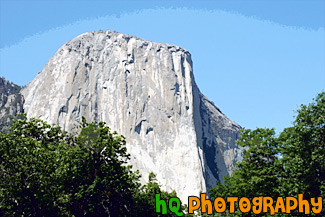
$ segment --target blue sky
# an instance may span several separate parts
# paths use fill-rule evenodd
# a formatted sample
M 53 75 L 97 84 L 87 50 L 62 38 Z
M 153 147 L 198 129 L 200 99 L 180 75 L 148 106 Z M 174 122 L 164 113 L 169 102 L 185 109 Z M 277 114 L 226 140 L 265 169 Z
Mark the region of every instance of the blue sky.
M 323 0 L 305 1 L 201 1 L 53 1 L 14 1 L 0 0 L 0 75 L 20 85 L 25 85 L 34 78 L 47 62 L 64 43 L 85 32 L 109 29 L 137 36 L 147 40 L 179 45 L 191 51 L 194 67 L 194 74 L 200 90 L 222 110 L 230 118 L 246 128 L 265 127 L 276 128 L 277 132 L 291 125 L 296 110 L 300 104 L 308 104 L 321 91 L 325 89 L 325 4 Z

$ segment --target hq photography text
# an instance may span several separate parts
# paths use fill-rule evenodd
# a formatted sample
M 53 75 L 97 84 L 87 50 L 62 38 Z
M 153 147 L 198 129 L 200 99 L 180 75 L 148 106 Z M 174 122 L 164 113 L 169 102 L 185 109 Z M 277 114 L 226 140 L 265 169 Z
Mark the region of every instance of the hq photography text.
M 230 214 L 235 212 L 237 208 L 243 213 L 253 212 L 254 214 L 267 213 L 273 215 L 277 213 L 285 213 L 290 214 L 293 210 L 298 210 L 299 213 L 310 214 L 312 212 L 315 214 L 319 214 L 322 210 L 323 205 L 322 201 L 322 197 L 312 198 L 311 197 L 310 201 L 303 198 L 303 194 L 298 194 L 298 197 L 278 197 L 275 202 L 272 197 L 255 197 L 251 199 L 244 197 L 239 198 L 237 197 L 227 197 L 226 199 L 219 197 L 215 198 L 212 202 L 210 199 L 207 199 L 207 194 L 203 193 L 199 197 L 193 196 L 188 197 L 188 213 L 191 214 L 201 209 L 201 213 L 212 214 L 215 212 L 220 213 L 226 212 L 227 208 Z M 156 194 L 156 212 L 162 214 L 167 214 L 167 209 L 179 216 L 185 215 L 180 211 L 181 206 L 181 202 L 179 198 L 175 197 L 172 198 L 167 201 L 160 199 L 160 194 Z

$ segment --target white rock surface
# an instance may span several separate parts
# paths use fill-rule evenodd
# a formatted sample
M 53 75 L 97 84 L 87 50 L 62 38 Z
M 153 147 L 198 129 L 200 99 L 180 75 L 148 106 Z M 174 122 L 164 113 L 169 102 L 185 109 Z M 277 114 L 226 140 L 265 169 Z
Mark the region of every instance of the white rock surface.
M 215 185 L 217 180 L 222 180 L 225 175 L 232 172 L 234 168 L 234 162 L 241 160 L 243 149 L 236 147 L 235 142 L 239 135 L 240 126 L 229 119 L 211 102 L 200 93 L 193 76 L 191 54 L 186 50 L 177 46 L 146 41 L 132 36 L 111 31 L 91 33 L 85 33 L 63 45 L 45 67 L 28 86 L 23 89 L 22 93 L 25 99 L 24 109 L 29 117 L 36 117 L 61 126 L 64 130 L 75 131 L 83 115 L 89 121 L 105 121 L 111 129 L 127 137 L 127 147 L 132 157 L 131 164 L 143 174 L 143 181 L 147 181 L 149 172 L 154 172 L 159 182 L 165 190 L 176 190 L 182 201 L 186 202 L 188 196 L 206 192 L 208 188 Z

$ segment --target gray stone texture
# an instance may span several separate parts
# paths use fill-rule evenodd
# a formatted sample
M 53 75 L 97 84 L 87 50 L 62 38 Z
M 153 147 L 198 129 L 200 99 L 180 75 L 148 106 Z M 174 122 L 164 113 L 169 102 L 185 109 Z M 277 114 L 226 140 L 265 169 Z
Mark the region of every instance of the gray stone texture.
M 231 173 L 234 168 L 234 163 L 241 160 L 243 149 L 234 144 L 238 138 L 240 126 L 228 118 L 210 101 L 200 93 L 193 76 L 191 55 L 188 51 L 178 46 L 147 41 L 136 37 L 111 31 L 101 31 L 81 35 L 63 45 L 49 61 L 41 72 L 22 91 L 25 101 L 24 108 L 29 118 L 36 117 L 61 126 L 65 131 L 76 132 L 83 115 L 89 121 L 105 121 L 110 128 L 125 136 L 127 140 L 127 148 L 131 155 L 131 164 L 143 174 L 142 181 L 147 181 L 149 172 L 154 172 L 164 190 L 175 190 L 185 203 L 188 196 L 206 192 L 208 188 L 215 185 L 217 180 L 221 181 L 225 175 Z
M 22 96 L 19 92 L 21 88 L 21 87 L 10 82 L 1 77 L 0 78 L 0 131 L 3 132 L 8 132 L 13 120 L 16 119 L 18 114 L 24 112 L 23 107 L 24 100 Z

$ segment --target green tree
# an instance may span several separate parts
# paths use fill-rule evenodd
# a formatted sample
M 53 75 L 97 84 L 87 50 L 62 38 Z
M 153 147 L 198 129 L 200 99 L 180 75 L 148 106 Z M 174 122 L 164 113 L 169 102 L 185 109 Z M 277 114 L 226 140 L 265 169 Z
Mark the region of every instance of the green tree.
M 56 159 L 56 152 L 51 150 L 57 150 L 66 143 L 70 139 L 67 135 L 62 133 L 58 127 L 52 127 L 44 122 L 33 119 L 27 123 L 26 119 L 15 122 L 11 129 L 11 133 L 4 134 L 0 133 L 0 154 L 1 158 L 0 165 L 0 209 L 3 215 L 23 216 L 38 216 L 45 215 L 52 216 L 59 212 L 59 207 L 54 203 L 58 186 L 57 177 L 55 171 L 58 166 Z
M 70 151 L 68 155 L 61 155 L 60 175 L 65 182 L 61 185 L 62 198 L 61 202 L 66 205 L 73 215 L 78 216 L 101 216 L 105 215 L 114 216 L 129 216 L 134 205 L 133 197 L 140 185 L 138 182 L 139 174 L 131 171 L 131 166 L 126 166 L 129 156 L 125 147 L 125 138 L 122 136 L 117 136 L 117 132 L 111 133 L 109 128 L 102 122 L 98 124 L 93 123 L 89 124 L 83 122 L 83 127 L 78 137 L 76 138 L 74 146 Z
M 132 209 L 135 204 L 133 197 L 140 185 L 138 182 L 139 174 L 131 171 L 131 167 L 126 165 L 129 156 L 126 151 L 124 137 L 111 133 L 109 128 L 103 123 L 96 124 L 94 123 L 88 124 L 84 122 L 80 134 L 74 137 L 63 131 L 58 127 L 52 126 L 41 120 L 32 119 L 28 122 L 26 118 L 15 122 L 11 128 L 11 132 L 4 134 L 0 133 L 0 214 L 6 216 L 127 216 L 131 216 Z
M 136 209 L 133 214 L 133 216 L 139 216 L 154 217 L 161 216 L 176 217 L 177 215 L 169 210 L 170 209 L 167 209 L 167 214 L 163 214 L 159 213 L 156 212 L 156 194 L 160 194 L 160 199 L 166 201 L 167 207 L 168 207 L 168 201 L 172 198 L 177 196 L 176 192 L 174 191 L 170 193 L 163 191 L 157 181 L 156 176 L 154 173 L 150 173 L 149 176 L 149 182 L 145 185 L 142 186 L 135 196 L 136 198 L 137 206 L 136 204 Z M 186 208 L 185 206 L 181 206 L 179 212 L 183 212 L 184 215 Z
M 125 147 L 125 138 L 115 132 L 111 133 L 109 128 L 103 122 L 97 123 L 87 123 L 83 117 L 80 132 L 76 137 L 63 131 L 59 127 L 50 125 L 43 121 L 33 118 L 28 121 L 24 115 L 20 119 L 14 122 L 9 133 L 0 133 L 0 216 L 114 216 L 163 216 L 156 213 L 155 194 L 161 194 L 161 199 L 167 201 L 171 198 L 176 196 L 176 192 L 169 193 L 161 190 L 154 174 L 150 174 L 148 184 L 141 186 L 139 179 L 140 175 L 138 171 L 132 173 L 131 166 L 126 164 L 130 157 Z M 182 206 L 179 212 L 184 212 L 186 207 Z M 177 216 L 173 213 L 168 211 L 168 216 Z
M 258 128 L 255 130 L 243 129 L 241 136 L 237 144 L 246 148 L 244 154 L 243 161 L 237 164 L 237 169 L 233 171 L 232 175 L 224 178 L 224 182 L 220 183 L 214 188 L 210 189 L 210 194 L 212 198 L 219 197 L 225 198 L 230 196 L 245 197 L 252 198 L 258 196 L 272 196 L 275 201 L 278 196 L 293 196 L 297 197 L 298 194 L 304 194 L 304 199 L 308 199 L 314 197 L 322 197 L 325 205 L 325 100 L 325 92 L 321 92 L 311 104 L 307 105 L 302 105 L 297 111 L 297 116 L 292 127 L 285 129 L 277 138 L 274 129 L 264 129 Z M 246 214 L 237 211 L 236 216 L 254 216 L 253 212 Z M 284 217 L 287 214 L 277 214 Z M 270 214 L 260 214 L 257 216 L 268 215 Z M 296 212 L 294 215 L 302 216 Z M 322 211 L 325 212 L 325 207 Z
M 227 198 L 228 197 L 246 197 L 251 199 L 257 196 L 272 196 L 274 199 L 281 195 L 281 188 L 279 188 L 281 181 L 279 178 L 282 168 L 280 160 L 278 156 L 280 147 L 279 147 L 277 138 L 276 138 L 274 129 L 265 129 L 259 128 L 255 130 L 242 129 L 241 137 L 237 143 L 239 145 L 246 148 L 242 162 L 237 164 L 237 168 L 230 177 L 226 176 L 223 183 L 218 182 L 216 187 L 210 189 L 210 194 L 213 199 L 217 197 Z M 241 213 L 237 204 L 236 205 L 236 211 L 235 216 L 256 216 L 252 213 Z
M 308 105 L 301 105 L 299 110 L 293 127 L 285 129 L 283 133 L 280 136 L 280 141 L 283 145 L 282 154 L 282 161 L 285 172 L 284 178 L 286 191 L 288 194 L 295 195 L 302 192 L 306 198 L 317 197 L 322 196 L 325 200 L 325 92 L 321 92 L 316 98 L 315 101 Z

